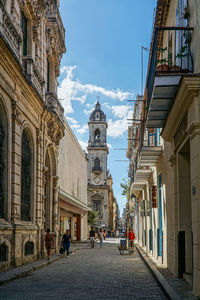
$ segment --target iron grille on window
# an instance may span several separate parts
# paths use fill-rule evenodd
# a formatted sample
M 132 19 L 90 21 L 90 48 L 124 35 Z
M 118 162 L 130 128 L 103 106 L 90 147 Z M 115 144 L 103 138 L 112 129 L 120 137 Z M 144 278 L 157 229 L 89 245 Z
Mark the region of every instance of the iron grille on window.
M 0 245 L 0 262 L 8 261 L 8 248 L 4 243 Z
M 34 253 L 34 243 L 30 241 L 28 241 L 25 245 L 25 256 L 29 255 L 33 255 Z
M 4 216 L 4 142 L 5 134 L 3 128 L 3 126 L 0 119 L 0 218 L 3 218 Z
M 30 221 L 31 203 L 31 152 L 29 143 L 27 135 L 25 131 L 24 130 L 22 137 L 22 150 L 21 169 L 21 220 L 28 221 Z

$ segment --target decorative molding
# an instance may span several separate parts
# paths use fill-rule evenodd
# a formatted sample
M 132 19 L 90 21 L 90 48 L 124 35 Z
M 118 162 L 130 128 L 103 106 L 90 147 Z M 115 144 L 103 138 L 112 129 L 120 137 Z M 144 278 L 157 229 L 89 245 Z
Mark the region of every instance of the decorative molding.
M 181 81 L 177 95 L 175 99 L 172 107 L 170 111 L 164 127 L 161 133 L 162 137 L 166 141 L 172 142 L 173 138 L 179 127 L 184 117 L 187 112 L 189 106 L 194 98 L 195 97 L 199 95 L 200 89 L 200 76 L 199 76 L 193 75 L 195 76 L 183 76 L 182 81 Z
M 172 155 L 171 156 L 169 160 L 170 164 L 171 162 L 171 167 L 175 165 L 176 163 L 176 153 Z
M 191 141 L 196 135 L 199 135 L 200 137 L 200 122 L 198 123 L 192 123 L 188 129 L 187 128 L 187 133 L 190 137 Z
M 13 100 L 11 101 L 12 109 L 12 115 L 14 122 L 15 120 L 17 121 L 19 125 L 21 125 L 23 121 L 22 121 L 21 117 L 20 119 L 21 114 L 17 101 Z

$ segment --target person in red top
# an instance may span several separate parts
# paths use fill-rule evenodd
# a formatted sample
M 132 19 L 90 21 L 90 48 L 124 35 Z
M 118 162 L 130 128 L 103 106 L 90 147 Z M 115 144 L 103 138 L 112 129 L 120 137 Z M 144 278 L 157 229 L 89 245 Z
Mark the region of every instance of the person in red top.
M 135 235 L 133 231 L 133 229 L 129 229 L 128 237 L 130 241 L 131 249 L 133 246 L 133 244 L 135 239 Z

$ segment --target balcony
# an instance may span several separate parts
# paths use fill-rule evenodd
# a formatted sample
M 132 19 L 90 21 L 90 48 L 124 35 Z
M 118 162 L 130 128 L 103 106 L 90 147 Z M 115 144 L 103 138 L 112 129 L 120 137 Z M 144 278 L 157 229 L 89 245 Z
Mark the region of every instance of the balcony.
M 163 128 L 169 112 L 172 106 L 178 90 L 182 77 L 189 73 L 193 73 L 193 63 L 190 48 L 191 35 L 193 28 L 187 27 L 161 27 L 155 29 L 154 38 L 152 48 L 152 52 L 147 80 L 147 117 L 146 128 Z
M 102 168 L 100 167 L 96 168 L 98 167 L 93 167 L 92 170 L 93 173 L 97 174 L 101 174 L 102 172 Z
M 57 1 L 55 0 L 47 0 L 46 3 L 46 11 L 45 15 L 47 19 L 47 28 L 52 29 L 52 27 L 56 26 L 59 34 L 59 40 L 61 44 L 60 47 L 61 47 L 63 52 L 65 52 L 65 31 L 60 14 L 57 4 Z M 50 38 L 53 39 L 53 38 L 54 37 Z
M 132 189 L 135 190 L 142 190 L 144 187 L 150 176 L 152 172 L 152 171 L 149 166 L 145 167 L 141 167 L 139 163 L 139 153 L 138 151 L 138 155 L 135 160 L 134 165 L 133 176 L 132 185 Z
M 139 155 L 139 161 L 138 159 L 139 165 L 140 167 L 153 166 L 155 166 L 157 163 L 162 152 L 162 147 L 160 141 L 160 129 L 155 128 L 150 134 L 148 131 L 148 140 L 144 141 L 140 150 Z
M 48 92 L 46 95 L 46 105 L 48 110 L 57 116 L 57 117 L 60 121 L 62 125 L 64 121 L 63 116 L 64 110 L 59 101 L 56 94 L 53 92 Z

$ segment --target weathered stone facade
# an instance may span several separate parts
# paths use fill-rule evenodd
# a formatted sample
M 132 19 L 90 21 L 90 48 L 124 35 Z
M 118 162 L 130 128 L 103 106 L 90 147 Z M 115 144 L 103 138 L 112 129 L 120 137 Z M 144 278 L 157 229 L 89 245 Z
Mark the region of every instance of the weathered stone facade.
M 44 235 L 47 227 L 53 232 L 55 239 L 55 249 L 57 249 L 58 221 L 58 192 L 57 159 L 59 142 L 64 134 L 63 117 L 63 110 L 57 98 L 57 79 L 61 57 L 65 49 L 65 31 L 60 17 L 57 0 L 23 0 L 8 1 L 0 0 L 0 127 L 0 269 L 12 266 L 17 266 L 34 259 L 44 256 Z
M 87 153 L 88 161 L 88 205 L 90 205 L 99 212 L 99 219 L 98 226 L 108 227 L 108 193 L 109 187 L 107 184 L 107 157 L 108 153 L 107 140 L 107 127 L 106 116 L 101 109 L 99 102 L 96 102 L 95 110 L 91 113 L 89 123 L 89 131 L 88 154 Z

